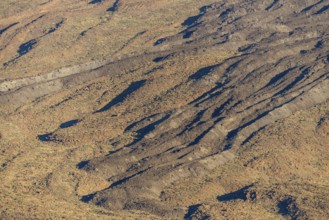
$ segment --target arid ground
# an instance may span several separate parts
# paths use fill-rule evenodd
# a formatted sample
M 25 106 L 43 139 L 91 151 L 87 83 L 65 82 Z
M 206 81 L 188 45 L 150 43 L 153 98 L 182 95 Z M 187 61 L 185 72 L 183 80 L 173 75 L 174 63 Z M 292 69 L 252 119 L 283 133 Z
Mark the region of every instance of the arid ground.
M 1 0 L 0 5 L 0 219 L 223 219 L 305 219 L 326 220 L 329 216 L 329 0 L 98 0 Z

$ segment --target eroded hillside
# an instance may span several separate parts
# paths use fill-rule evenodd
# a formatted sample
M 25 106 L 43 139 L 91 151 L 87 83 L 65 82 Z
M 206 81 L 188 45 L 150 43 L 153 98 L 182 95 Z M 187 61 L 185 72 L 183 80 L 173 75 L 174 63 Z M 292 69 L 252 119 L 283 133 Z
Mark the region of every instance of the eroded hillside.
M 2 194 L 0 198 L 3 218 L 93 218 L 123 218 L 224 219 L 329 219 L 328 195 L 329 173 L 328 151 L 329 131 L 329 45 L 328 36 L 329 1 L 304 0 L 300 1 L 244 1 L 240 0 L 212 1 L 173 0 L 169 1 L 128 0 L 106 1 L 50 1 L 10 3 L 4 0 L 1 13 L 0 42 L 1 81 L 0 85 L 1 121 L 0 130 Z

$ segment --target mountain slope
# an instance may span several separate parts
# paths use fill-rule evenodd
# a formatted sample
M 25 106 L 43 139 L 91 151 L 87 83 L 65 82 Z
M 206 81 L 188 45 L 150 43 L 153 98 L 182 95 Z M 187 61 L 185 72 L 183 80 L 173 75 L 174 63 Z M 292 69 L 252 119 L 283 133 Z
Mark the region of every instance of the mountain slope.
M 49 196 L 57 202 L 64 201 L 71 205 L 75 218 L 80 206 L 87 207 L 95 214 L 98 209 L 119 217 L 155 218 L 151 215 L 176 219 L 230 219 L 238 216 L 249 219 L 324 219 L 328 218 L 328 131 L 329 66 L 328 1 L 240 1 L 174 1 L 121 0 L 117 1 L 66 2 L 52 1 L 41 6 L 38 14 L 25 10 L 17 24 L 17 16 L 6 15 L 1 18 L 9 24 L 1 30 L 1 61 L 3 65 L 1 76 L 4 80 L 0 85 L 1 118 L 4 124 L 0 130 L 4 155 L 1 173 L 8 183 L 3 187 L 18 186 L 13 189 L 5 189 L 12 198 L 27 187 L 26 196 L 32 195 L 39 201 Z M 41 17 L 30 25 L 37 27 L 23 38 L 22 21 L 27 22 L 27 16 Z M 95 22 L 87 21 L 92 16 L 104 16 Z M 83 24 L 76 21 L 82 15 L 87 20 Z M 59 39 L 66 39 L 63 44 L 55 41 Z M 21 131 L 24 136 L 12 133 Z M 48 23 L 54 24 L 45 30 Z M 43 162 L 35 159 L 46 158 Z M 24 172 L 29 175 L 20 177 Z M 46 196 L 35 196 L 40 193 Z

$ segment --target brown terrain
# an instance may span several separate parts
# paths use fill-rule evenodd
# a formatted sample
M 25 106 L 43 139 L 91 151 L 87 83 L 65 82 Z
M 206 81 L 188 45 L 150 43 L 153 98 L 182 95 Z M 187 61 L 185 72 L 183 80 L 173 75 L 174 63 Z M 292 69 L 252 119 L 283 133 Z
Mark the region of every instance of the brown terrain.
M 0 0 L 0 219 L 297 219 L 329 220 L 329 0 L 217 0 Z

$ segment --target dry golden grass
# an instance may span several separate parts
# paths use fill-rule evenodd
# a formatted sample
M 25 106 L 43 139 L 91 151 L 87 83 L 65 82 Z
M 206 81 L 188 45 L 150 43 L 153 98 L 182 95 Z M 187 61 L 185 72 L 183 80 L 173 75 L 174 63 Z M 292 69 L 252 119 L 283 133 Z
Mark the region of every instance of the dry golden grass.
M 0 31 L 19 21 L 2 33 L 0 39 L 0 63 L 15 60 L 0 69 L 0 219 L 182 219 L 193 219 L 329 219 L 328 209 L 329 161 L 328 151 L 329 133 L 326 68 L 329 61 L 324 48 L 313 48 L 320 39 L 307 32 L 305 39 L 299 39 L 300 21 L 290 24 L 298 34 L 286 33 L 291 28 L 277 23 L 277 14 L 268 12 L 265 16 L 255 12 L 255 17 L 247 17 L 254 10 L 245 5 L 234 5 L 234 12 L 238 19 L 226 18 L 220 1 L 212 6 L 196 27 L 191 37 L 183 37 L 187 27 L 181 24 L 188 18 L 199 15 L 201 7 L 214 2 L 210 0 L 120 0 L 118 9 L 113 13 L 106 10 L 116 1 L 106 0 L 98 4 L 88 4 L 88 0 L 0 1 Z M 33 39 L 38 41 L 28 53 L 18 56 L 19 46 Z M 294 14 L 294 10 L 284 4 L 282 16 Z M 82 69 L 72 71 L 74 65 L 86 64 L 91 61 L 95 62 Z M 129 88 L 136 82 L 143 82 L 141 86 L 131 92 Z M 2 80 L 12 83 L 11 91 L 4 88 Z M 155 46 L 155 41 L 166 37 L 168 42 Z M 67 66 L 68 72 L 52 72 Z M 104 111 L 99 111 L 112 102 L 116 103 Z M 315 29 L 309 21 L 306 28 Z M 285 73 L 287 68 L 297 67 Z M 93 199 L 88 203 L 81 200 Z M 310 72 L 304 66 L 310 66 Z

